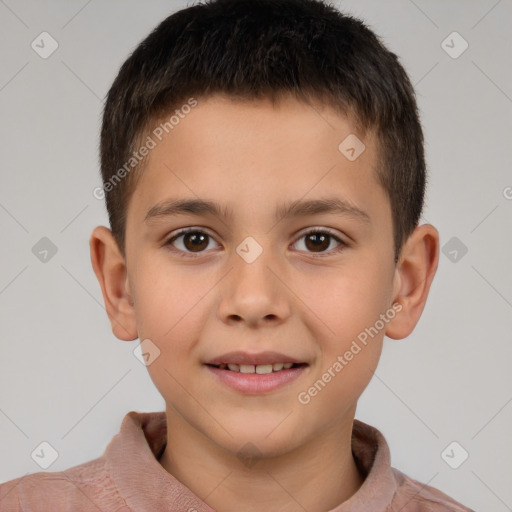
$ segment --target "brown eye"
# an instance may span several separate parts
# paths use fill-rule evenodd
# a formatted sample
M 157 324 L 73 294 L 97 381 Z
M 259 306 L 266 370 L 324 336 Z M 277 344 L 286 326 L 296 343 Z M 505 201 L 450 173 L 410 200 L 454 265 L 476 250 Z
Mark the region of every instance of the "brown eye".
M 205 251 L 213 240 L 211 236 L 203 231 L 190 229 L 191 230 L 183 230 L 168 240 L 165 245 L 169 246 L 178 253 L 183 256 L 192 255 L 201 253 Z
M 183 244 L 188 250 L 193 251 L 200 251 L 204 249 L 208 246 L 208 240 L 209 236 L 203 233 L 199 232 L 191 232 L 193 233 L 188 233 L 183 236 Z
M 316 230 L 312 230 L 302 235 L 296 243 L 305 247 L 303 248 L 298 247 L 302 251 L 308 252 L 316 256 L 328 256 L 336 253 L 344 249 L 347 245 L 346 243 L 336 236 L 328 231 L 318 229 Z M 333 241 L 337 244 L 333 248 L 331 245 Z
M 330 235 L 321 234 L 317 233 L 311 233 L 305 236 L 306 244 L 307 248 L 313 251 L 324 251 L 329 247 L 330 243 Z

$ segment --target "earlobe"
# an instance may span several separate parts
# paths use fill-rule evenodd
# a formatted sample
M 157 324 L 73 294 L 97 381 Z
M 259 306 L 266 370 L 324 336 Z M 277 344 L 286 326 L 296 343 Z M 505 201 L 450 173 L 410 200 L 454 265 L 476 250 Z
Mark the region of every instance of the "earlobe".
M 135 340 L 138 336 L 132 296 L 129 288 L 125 261 L 110 230 L 103 226 L 98 226 L 93 231 L 90 238 L 90 253 L 92 266 L 101 288 L 107 314 L 111 323 L 114 335 L 119 339 L 125 341 Z
M 401 311 L 388 323 L 385 335 L 393 339 L 401 339 L 407 337 L 413 330 L 419 320 L 425 306 L 431 284 L 438 266 L 439 252 L 439 234 L 432 225 L 427 224 L 416 227 L 402 248 L 400 258 L 397 264 L 395 278 L 396 288 L 393 299 L 393 303 L 401 304 Z

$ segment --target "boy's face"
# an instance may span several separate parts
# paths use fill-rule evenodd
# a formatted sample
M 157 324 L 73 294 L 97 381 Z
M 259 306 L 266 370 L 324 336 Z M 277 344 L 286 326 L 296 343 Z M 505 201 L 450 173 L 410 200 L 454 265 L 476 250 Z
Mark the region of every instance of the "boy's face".
M 364 137 L 365 150 L 352 162 L 337 147 L 355 131 L 351 123 L 327 108 L 308 106 L 290 98 L 275 107 L 268 101 L 238 103 L 217 95 L 199 103 L 150 153 L 149 159 L 129 205 L 126 229 L 127 290 L 134 300 L 134 319 L 140 341 L 150 339 L 161 353 L 148 367 L 151 378 L 166 401 L 168 420 L 196 431 L 220 446 L 237 453 L 248 441 L 262 453 L 278 455 L 310 441 L 321 432 L 351 425 L 358 399 L 377 366 L 399 280 L 394 262 L 392 217 L 389 199 L 376 178 L 377 155 L 374 139 Z M 236 351 L 249 357 L 266 352 L 278 353 L 260 361 L 269 363 L 300 362 L 301 367 L 278 373 L 248 375 L 210 367 L 207 362 L 237 362 L 237 354 L 230 360 L 223 355 Z M 222 216 L 210 213 L 146 216 L 156 206 L 179 200 L 200 200 L 218 203 Z M 328 199 L 348 207 L 342 210 L 283 216 L 283 209 L 291 203 Z M 175 237 L 182 228 L 194 228 L 195 234 Z M 319 380 L 316 391 L 307 391 Z

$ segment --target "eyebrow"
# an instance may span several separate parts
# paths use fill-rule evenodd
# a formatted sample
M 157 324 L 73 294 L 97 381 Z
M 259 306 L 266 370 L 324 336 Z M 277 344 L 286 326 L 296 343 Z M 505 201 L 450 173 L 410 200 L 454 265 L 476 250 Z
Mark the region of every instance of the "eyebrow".
M 322 214 L 328 213 L 352 217 L 370 224 L 370 218 L 368 214 L 354 205 L 335 197 L 333 198 L 327 198 L 311 200 L 300 200 L 292 201 L 277 207 L 274 216 L 276 222 L 286 218 L 297 216 L 304 216 Z M 202 199 L 174 199 L 170 198 L 158 203 L 149 209 L 145 217 L 145 222 L 149 222 L 154 219 L 178 215 L 184 215 L 188 214 L 200 216 L 211 215 L 226 219 L 233 217 L 233 212 L 228 208 L 216 202 Z

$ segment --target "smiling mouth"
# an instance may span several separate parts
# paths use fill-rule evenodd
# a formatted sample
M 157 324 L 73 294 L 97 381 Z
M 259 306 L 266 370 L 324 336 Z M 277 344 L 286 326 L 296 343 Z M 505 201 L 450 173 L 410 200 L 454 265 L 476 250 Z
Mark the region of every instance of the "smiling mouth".
M 307 366 L 307 363 L 294 363 L 289 362 L 285 363 L 261 364 L 260 365 L 242 364 L 218 364 L 220 365 L 208 364 L 207 366 L 218 368 L 218 369 L 240 373 L 251 374 L 266 374 L 275 373 L 293 368 Z

